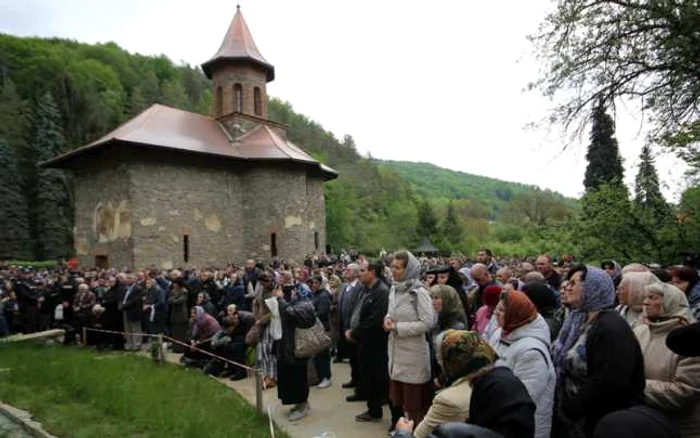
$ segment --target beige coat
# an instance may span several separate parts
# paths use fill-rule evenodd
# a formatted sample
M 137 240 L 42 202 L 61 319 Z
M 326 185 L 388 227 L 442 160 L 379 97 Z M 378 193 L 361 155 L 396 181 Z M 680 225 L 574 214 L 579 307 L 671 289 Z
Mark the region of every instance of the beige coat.
M 431 379 L 431 365 L 430 348 L 426 336 L 432 328 L 435 320 L 432 300 L 423 285 L 403 293 L 398 292 L 396 287 L 392 287 L 389 298 L 388 315 L 395 323 L 395 329 L 390 332 L 388 340 L 388 366 L 390 378 L 395 381 L 413 384 L 423 384 Z
M 464 422 L 469 418 L 470 401 L 472 393 L 472 389 L 469 382 L 466 378 L 456 380 L 450 387 L 443 390 L 436 395 L 428 412 L 421 422 L 414 431 L 414 438 L 424 438 L 430 435 L 438 425 L 449 422 Z
M 644 357 L 646 384 L 645 395 L 648 405 L 665 413 L 679 428 L 681 435 L 685 438 L 696 437 L 700 438 L 700 358 L 689 358 L 678 356 L 667 348 L 665 342 L 668 333 L 682 325 L 677 318 L 665 321 L 639 325 L 634 330 L 635 334 L 640 343 Z

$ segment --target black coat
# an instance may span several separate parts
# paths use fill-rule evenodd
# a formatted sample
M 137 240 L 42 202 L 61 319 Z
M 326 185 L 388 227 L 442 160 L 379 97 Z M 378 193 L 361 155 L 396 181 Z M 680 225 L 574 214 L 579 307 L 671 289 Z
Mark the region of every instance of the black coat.
M 625 409 L 644 403 L 645 378 L 643 357 L 639 343 L 628 323 L 615 311 L 608 310 L 601 312 L 593 322 L 586 340 L 587 369 L 588 375 L 575 397 L 564 397 L 562 391 L 558 391 L 562 397 L 558 402 L 561 409 L 567 418 L 574 421 L 584 419 L 584 431 L 589 437 L 600 418 L 614 411 Z
M 382 281 L 378 281 L 375 285 L 370 288 L 366 289 L 366 295 L 359 310 L 359 326 L 352 334 L 353 338 L 357 343 L 362 345 L 363 350 L 370 355 L 376 354 L 378 358 L 387 355 L 387 344 L 388 334 L 383 328 L 383 324 L 384 318 L 388 311 L 389 289 L 387 285 Z
M 143 309 L 143 302 L 144 290 L 140 285 L 134 284 L 130 294 L 124 303 L 123 298 L 119 308 L 127 317 L 129 321 L 141 321 Z M 125 296 L 128 291 L 128 285 L 125 291 Z
M 311 299 L 316 315 L 319 319 L 323 325 L 326 331 L 330 331 L 330 312 L 331 302 L 330 295 L 325 289 L 321 289 L 315 292 L 312 292 Z
M 309 328 L 313 326 L 316 320 L 313 305 L 310 300 L 299 300 L 292 303 L 287 303 L 283 298 L 278 298 L 279 309 L 282 325 L 282 338 L 276 342 L 277 352 L 277 359 L 293 366 L 300 366 L 306 364 L 308 358 L 297 358 L 294 353 L 295 351 L 295 330 L 297 327 L 302 328 Z
M 489 429 L 502 435 L 507 438 L 530 438 L 534 437 L 535 425 L 534 415 L 536 407 L 522 382 L 513 374 L 511 370 L 505 367 L 497 366 L 484 375 L 472 380 L 472 393 L 470 401 L 470 410 L 469 419 L 470 423 Z

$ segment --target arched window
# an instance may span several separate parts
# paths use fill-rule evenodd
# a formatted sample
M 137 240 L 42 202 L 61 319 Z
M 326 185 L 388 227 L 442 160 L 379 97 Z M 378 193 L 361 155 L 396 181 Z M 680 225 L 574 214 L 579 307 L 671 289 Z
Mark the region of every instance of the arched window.
M 223 90 L 221 86 L 217 86 L 215 90 L 215 116 L 221 116 L 223 111 Z
M 315 251 L 318 251 L 319 249 L 319 234 L 318 232 L 314 232 L 314 243 Z
M 243 90 L 241 84 L 237 83 L 233 86 L 234 92 L 234 103 L 235 103 L 234 107 L 236 112 L 242 113 L 243 111 Z
M 261 90 L 259 87 L 255 87 L 254 90 L 254 111 L 255 115 L 260 116 L 262 115 L 262 101 Z

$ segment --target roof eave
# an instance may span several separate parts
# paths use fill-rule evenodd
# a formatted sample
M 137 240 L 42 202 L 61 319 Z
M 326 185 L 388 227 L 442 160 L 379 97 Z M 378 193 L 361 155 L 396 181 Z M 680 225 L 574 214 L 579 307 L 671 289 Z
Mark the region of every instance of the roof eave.
M 232 57 L 224 56 L 217 56 L 201 64 L 201 67 L 207 78 L 212 79 L 212 69 L 215 63 L 230 61 L 236 62 L 237 61 L 244 61 L 256 64 L 264 68 L 266 72 L 266 81 L 270 82 L 274 80 L 275 76 L 274 66 L 270 64 L 249 56 Z

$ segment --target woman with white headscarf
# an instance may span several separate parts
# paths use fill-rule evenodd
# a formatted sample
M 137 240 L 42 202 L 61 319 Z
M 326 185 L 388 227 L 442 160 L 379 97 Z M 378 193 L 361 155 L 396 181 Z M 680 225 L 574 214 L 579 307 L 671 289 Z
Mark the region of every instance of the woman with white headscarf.
M 694 322 L 685 293 L 671 284 L 656 283 L 646 287 L 648 294 L 644 301 L 644 323 L 635 328 L 634 332 L 641 345 L 644 357 L 646 382 L 645 395 L 647 405 L 663 412 L 677 425 L 683 437 L 700 437 L 700 358 L 679 356 L 668 349 L 666 345 L 666 338 L 671 331 Z
M 410 419 L 419 424 L 430 406 L 433 396 L 431 369 L 431 354 L 427 336 L 435 324 L 435 319 L 432 299 L 420 279 L 421 266 L 417 259 L 409 252 L 403 251 L 395 254 L 391 266 L 394 283 L 390 291 L 388 308 L 388 312 L 384 320 L 384 330 L 389 332 L 388 343 L 388 362 L 390 381 L 389 396 L 392 403 L 392 425 L 401 415 L 400 406 Z

